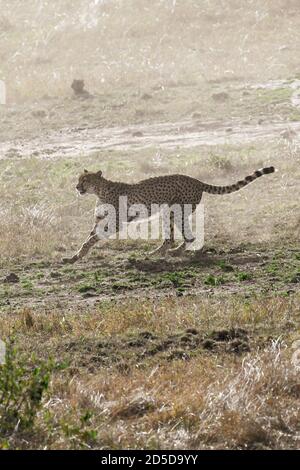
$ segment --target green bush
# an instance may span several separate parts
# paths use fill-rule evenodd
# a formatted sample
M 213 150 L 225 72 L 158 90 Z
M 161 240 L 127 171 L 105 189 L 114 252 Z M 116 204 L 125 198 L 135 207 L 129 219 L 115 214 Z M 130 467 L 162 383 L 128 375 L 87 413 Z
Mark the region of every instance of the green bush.
M 50 377 L 54 367 L 51 361 L 47 362 L 43 361 L 36 361 L 34 357 L 27 358 L 16 350 L 11 340 L 6 346 L 5 364 L 0 365 L 0 448 L 5 441 L 12 433 L 32 427 L 36 416 L 42 402 L 42 398 L 44 393 L 48 388 Z

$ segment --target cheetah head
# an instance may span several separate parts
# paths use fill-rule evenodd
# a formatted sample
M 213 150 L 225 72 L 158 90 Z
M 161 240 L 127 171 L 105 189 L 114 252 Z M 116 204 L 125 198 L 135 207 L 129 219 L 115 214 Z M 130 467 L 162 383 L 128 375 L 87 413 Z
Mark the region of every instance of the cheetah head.
M 95 172 L 97 173 L 92 173 L 86 170 L 84 170 L 84 174 L 80 175 L 78 183 L 76 187 L 77 191 L 82 195 L 87 193 L 91 194 L 95 193 L 98 187 L 99 187 L 99 183 L 102 176 L 102 172 L 101 171 Z

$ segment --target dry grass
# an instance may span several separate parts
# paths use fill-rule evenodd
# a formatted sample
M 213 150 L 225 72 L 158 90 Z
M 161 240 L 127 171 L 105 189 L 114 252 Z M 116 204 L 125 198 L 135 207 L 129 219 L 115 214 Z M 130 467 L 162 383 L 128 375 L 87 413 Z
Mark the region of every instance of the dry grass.
M 299 28 L 299 5 L 297 0 L 275 0 L 247 2 L 206 0 L 200 3 L 194 0 L 176 1 L 152 1 L 150 9 L 147 1 L 135 0 L 124 2 L 120 0 L 99 2 L 72 1 L 67 4 L 60 2 L 43 2 L 37 7 L 35 2 L 29 2 L 25 10 L 21 2 L 11 2 L 3 0 L 0 21 L 0 32 L 2 39 L 1 55 L 4 68 L 1 77 L 10 84 L 9 95 L 10 100 L 21 100 L 46 94 L 54 95 L 65 93 L 74 76 L 85 78 L 92 92 L 99 90 L 105 93 L 119 86 L 134 86 L 138 89 L 149 86 L 173 83 L 236 77 L 241 76 L 260 78 L 287 76 L 298 66 L 297 57 L 299 42 L 297 32 Z
M 74 394 L 78 400 L 83 397 L 96 412 L 103 412 L 111 421 L 110 431 L 116 440 L 121 440 L 121 447 L 132 447 L 136 441 L 141 447 L 156 446 L 160 448 L 198 448 L 253 448 L 266 447 L 274 448 L 299 446 L 296 432 L 299 418 L 295 398 L 299 399 L 299 385 L 296 372 L 277 346 L 269 349 L 262 354 L 251 354 L 243 361 L 220 361 L 208 357 L 194 359 L 187 364 L 181 362 L 170 365 L 153 368 L 148 377 L 142 372 L 138 371 L 126 376 L 115 374 L 93 377 L 89 383 L 79 381 Z M 126 426 L 124 430 L 119 428 L 122 421 Z M 147 437 L 146 441 L 141 437 L 144 433 Z M 282 432 L 287 434 L 283 439 Z
M 299 379 L 297 370 L 290 360 L 293 350 L 289 347 L 296 338 L 295 321 L 299 321 L 299 299 L 260 299 L 246 303 L 242 300 L 210 301 L 195 297 L 152 302 L 103 305 L 98 309 L 82 315 L 77 312 L 62 313 L 29 311 L 3 316 L 0 335 L 13 331 L 19 348 L 45 358 L 49 352 L 54 359 L 63 363 L 69 361 L 66 346 L 81 344 L 78 350 L 73 350 L 68 369 L 53 374 L 50 390 L 44 397 L 42 408 L 30 433 L 16 433 L 5 440 L 5 446 L 31 448 L 108 448 L 185 449 L 230 448 L 236 449 L 281 448 L 297 448 L 299 444 Z M 250 337 L 250 350 L 242 353 L 197 349 L 184 360 L 175 358 L 176 346 L 171 357 L 159 352 L 142 361 L 132 355 L 136 349 L 129 345 L 130 338 L 147 330 L 158 337 L 185 331 L 188 327 L 207 335 L 211 332 L 226 331 L 230 328 L 243 328 Z M 122 360 L 114 361 L 99 369 L 95 357 L 103 355 L 103 350 L 96 347 L 99 343 L 106 347 L 118 338 L 124 340 Z M 34 318 L 34 324 L 27 319 Z

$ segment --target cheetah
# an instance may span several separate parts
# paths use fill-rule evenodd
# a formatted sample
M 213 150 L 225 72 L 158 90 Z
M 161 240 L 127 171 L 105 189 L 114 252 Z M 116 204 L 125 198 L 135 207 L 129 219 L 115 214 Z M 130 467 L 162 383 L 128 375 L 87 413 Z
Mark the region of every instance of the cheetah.
M 101 170 L 95 173 L 85 170 L 79 179 L 76 189 L 81 195 L 88 194 L 93 194 L 97 196 L 98 200 L 96 205 L 94 226 L 89 236 L 76 254 L 70 258 L 65 258 L 64 263 L 74 263 L 83 258 L 96 243 L 102 238 L 107 239 L 122 229 L 119 217 L 119 205 L 120 197 L 126 196 L 128 203 L 128 207 L 138 204 L 146 207 L 148 212 L 152 217 L 151 209 L 155 206 L 160 206 L 164 205 L 168 207 L 175 205 L 182 207 L 187 204 L 191 206 L 193 213 L 201 200 L 203 192 L 220 195 L 228 194 L 240 190 L 256 179 L 264 175 L 273 173 L 276 169 L 272 166 L 257 171 L 232 185 L 224 186 L 217 186 L 204 183 L 192 177 L 178 174 L 154 177 L 132 184 L 110 181 L 103 176 Z M 153 253 L 162 254 L 169 253 L 178 254 L 187 249 L 194 240 L 186 217 L 186 212 L 182 211 L 181 221 L 175 221 L 172 217 L 167 220 L 170 225 L 170 236 L 165 238 L 162 243 Z M 98 225 L 105 218 L 106 212 L 99 214 L 102 205 L 111 205 L 115 210 L 115 224 L 112 231 L 107 225 L 101 237 L 99 234 Z M 174 223 L 182 234 L 184 240 L 179 246 L 174 248 Z M 131 222 L 134 218 L 127 217 L 126 222 Z

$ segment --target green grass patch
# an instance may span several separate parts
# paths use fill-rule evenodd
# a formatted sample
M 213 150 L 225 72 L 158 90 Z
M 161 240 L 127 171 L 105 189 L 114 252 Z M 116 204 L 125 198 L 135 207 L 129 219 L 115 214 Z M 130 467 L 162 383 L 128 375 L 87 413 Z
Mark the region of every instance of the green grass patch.
M 205 278 L 204 283 L 204 284 L 215 287 L 221 285 L 225 283 L 225 278 L 224 280 L 223 276 L 215 276 L 211 274 L 210 274 Z

